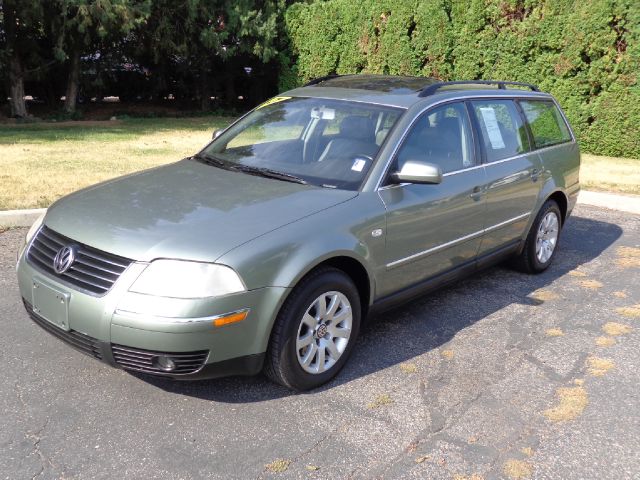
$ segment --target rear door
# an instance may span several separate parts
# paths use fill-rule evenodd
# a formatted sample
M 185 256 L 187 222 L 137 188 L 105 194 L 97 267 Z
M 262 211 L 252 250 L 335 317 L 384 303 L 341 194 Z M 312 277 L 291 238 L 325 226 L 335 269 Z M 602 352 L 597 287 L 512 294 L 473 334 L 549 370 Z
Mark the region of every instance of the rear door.
M 480 136 L 483 153 L 486 178 L 486 212 L 485 231 L 479 252 L 480 257 L 509 244 L 514 243 L 522 237 L 531 215 L 535 215 L 534 209 L 542 183 L 539 179 L 542 168 L 538 154 L 532 151 L 529 136 L 517 106 L 512 99 L 480 99 L 469 102 L 470 112 Z
M 463 102 L 456 102 L 432 108 L 420 116 L 412 126 L 392 163 L 390 171 L 397 171 L 407 160 L 417 160 L 437 164 L 441 167 L 444 175 L 442 183 L 435 185 L 406 184 L 385 186 L 378 191 L 387 211 L 386 258 L 386 268 L 378 283 L 378 294 L 383 297 L 401 289 L 414 285 L 439 273 L 467 265 L 472 267 L 480 244 L 484 221 L 484 199 L 480 191 L 486 181 L 483 168 L 476 157 L 469 116 Z

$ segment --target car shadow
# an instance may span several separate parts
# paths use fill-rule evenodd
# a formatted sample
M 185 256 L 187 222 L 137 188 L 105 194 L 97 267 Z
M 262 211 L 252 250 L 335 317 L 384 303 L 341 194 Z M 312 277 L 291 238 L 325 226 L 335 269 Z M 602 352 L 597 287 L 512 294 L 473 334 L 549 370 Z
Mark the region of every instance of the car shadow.
M 558 252 L 551 267 L 540 275 L 526 275 L 503 266 L 492 267 L 442 289 L 372 318 L 364 327 L 353 353 L 343 370 L 332 381 L 312 392 L 323 391 L 404 362 L 441 346 L 450 340 L 460 331 L 511 304 L 539 305 L 544 302 L 530 297 L 533 292 L 549 285 L 562 276 L 597 257 L 623 234 L 618 225 L 572 215 L 563 230 Z M 209 400 L 228 403 L 260 402 L 296 394 L 285 388 L 271 383 L 262 375 L 251 377 L 235 377 L 203 381 L 184 382 L 135 374 L 140 379 L 168 392 Z

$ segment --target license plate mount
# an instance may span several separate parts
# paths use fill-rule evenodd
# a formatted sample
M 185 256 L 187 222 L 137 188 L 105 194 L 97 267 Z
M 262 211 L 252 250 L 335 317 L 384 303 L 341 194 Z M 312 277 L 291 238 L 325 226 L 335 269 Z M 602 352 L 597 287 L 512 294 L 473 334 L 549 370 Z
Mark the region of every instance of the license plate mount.
M 50 323 L 66 331 L 70 330 L 68 319 L 68 309 L 70 294 L 51 287 L 35 278 L 32 283 L 32 303 L 34 313 L 43 318 Z

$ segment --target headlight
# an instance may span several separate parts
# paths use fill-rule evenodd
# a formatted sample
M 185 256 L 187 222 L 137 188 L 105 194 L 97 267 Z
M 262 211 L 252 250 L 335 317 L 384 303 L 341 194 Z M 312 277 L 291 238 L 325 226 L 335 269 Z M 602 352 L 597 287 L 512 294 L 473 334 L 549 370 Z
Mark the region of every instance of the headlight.
M 135 292 L 157 296 L 181 298 L 198 298 L 220 296 L 245 291 L 246 289 L 241 279 L 235 271 L 229 267 L 224 265 L 173 260 L 155 260 L 141 274 L 129 290 Z
M 46 209 L 44 213 L 43 213 L 37 218 L 28 231 L 25 237 L 24 242 L 18 253 L 18 259 L 22 255 L 24 251 L 26 246 L 27 246 L 43 223 L 44 218 L 46 214 Z

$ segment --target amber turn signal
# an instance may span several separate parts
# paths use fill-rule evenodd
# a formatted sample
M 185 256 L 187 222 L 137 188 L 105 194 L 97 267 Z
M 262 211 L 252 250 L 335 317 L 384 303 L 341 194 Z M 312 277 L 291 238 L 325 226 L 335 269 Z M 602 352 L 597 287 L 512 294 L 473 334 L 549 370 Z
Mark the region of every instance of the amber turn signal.
M 218 317 L 213 320 L 213 324 L 215 327 L 219 327 L 238 322 L 242 321 L 248 316 L 249 310 L 243 310 L 226 315 Z

